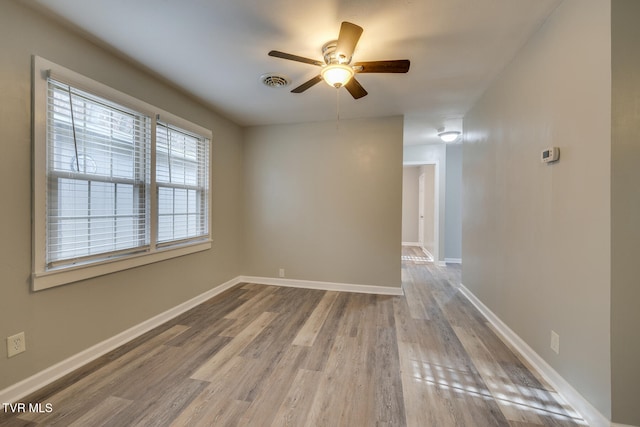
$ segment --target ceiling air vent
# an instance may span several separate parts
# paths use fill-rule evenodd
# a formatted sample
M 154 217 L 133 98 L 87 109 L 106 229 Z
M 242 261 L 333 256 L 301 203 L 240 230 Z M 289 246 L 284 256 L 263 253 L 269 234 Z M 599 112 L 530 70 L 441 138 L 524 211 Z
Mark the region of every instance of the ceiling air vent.
M 279 88 L 288 86 L 290 82 L 288 78 L 284 76 L 268 73 L 260 76 L 260 81 L 265 85 L 269 87 L 275 88 Z

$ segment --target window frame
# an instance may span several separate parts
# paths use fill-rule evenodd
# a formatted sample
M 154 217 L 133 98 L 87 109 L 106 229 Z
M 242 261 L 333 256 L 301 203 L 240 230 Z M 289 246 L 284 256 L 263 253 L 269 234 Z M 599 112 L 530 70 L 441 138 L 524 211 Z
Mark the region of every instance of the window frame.
M 32 136 L 33 171 L 32 192 L 32 265 L 31 286 L 33 291 L 37 291 L 136 267 L 206 250 L 212 247 L 211 231 L 212 227 L 212 184 L 211 151 L 212 132 L 205 128 L 68 69 L 38 56 L 33 55 L 32 106 L 33 123 Z M 47 107 L 48 79 L 50 75 L 55 79 L 73 87 L 129 108 L 149 117 L 151 121 L 151 143 L 149 211 L 149 231 L 150 244 L 147 250 L 141 252 L 54 267 L 47 267 L 47 232 L 46 225 L 47 217 L 46 206 L 48 194 L 47 179 Z M 206 140 L 209 161 L 208 165 L 207 206 L 207 234 L 197 239 L 159 245 L 157 241 L 158 231 L 158 186 L 156 182 L 156 121 L 168 124 L 202 137 Z

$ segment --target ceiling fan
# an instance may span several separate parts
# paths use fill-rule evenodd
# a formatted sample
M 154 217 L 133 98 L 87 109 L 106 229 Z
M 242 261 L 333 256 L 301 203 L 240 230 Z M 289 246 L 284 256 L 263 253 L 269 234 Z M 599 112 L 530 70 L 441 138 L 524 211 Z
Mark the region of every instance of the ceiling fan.
M 393 60 L 356 62 L 351 64 L 353 53 L 363 31 L 363 28 L 355 24 L 346 21 L 341 24 L 338 39 L 327 42 L 322 48 L 322 53 L 324 57 L 324 62 L 279 51 L 273 50 L 268 53 L 269 56 L 300 62 L 322 67 L 320 74 L 290 91 L 294 93 L 301 93 L 323 80 L 333 87 L 338 88 L 344 86 L 354 99 L 359 99 L 369 94 L 356 79 L 354 74 L 361 73 L 408 73 L 410 65 L 410 60 Z

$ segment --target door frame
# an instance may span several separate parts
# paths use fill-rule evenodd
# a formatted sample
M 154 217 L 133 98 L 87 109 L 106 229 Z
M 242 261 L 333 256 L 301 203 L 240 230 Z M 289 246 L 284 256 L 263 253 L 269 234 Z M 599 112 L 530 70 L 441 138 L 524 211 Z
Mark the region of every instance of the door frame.
M 425 251 L 424 232 L 424 227 L 425 223 L 424 218 L 425 211 L 424 200 L 425 175 L 424 172 L 419 174 L 418 179 L 418 242 L 422 250 Z
M 440 264 L 440 242 L 442 237 L 440 231 L 440 198 L 445 195 L 440 193 L 440 166 L 438 160 L 433 160 L 431 161 L 417 161 L 403 162 L 403 167 L 434 165 L 434 249 L 432 255 L 436 264 Z

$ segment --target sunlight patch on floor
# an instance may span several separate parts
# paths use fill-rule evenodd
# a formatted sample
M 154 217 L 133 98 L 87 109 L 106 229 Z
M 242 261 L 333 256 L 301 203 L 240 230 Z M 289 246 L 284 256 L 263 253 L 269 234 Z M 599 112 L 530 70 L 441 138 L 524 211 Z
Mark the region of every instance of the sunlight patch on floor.
M 421 383 L 428 387 L 436 387 L 444 397 L 452 398 L 464 394 L 478 398 L 496 401 L 500 406 L 515 407 L 520 411 L 530 411 L 535 414 L 554 418 L 560 421 L 569 421 L 582 426 L 588 425 L 577 413 L 569 416 L 565 413 L 556 400 L 550 395 L 541 403 L 541 396 L 535 396 L 525 387 L 519 390 L 505 380 L 505 384 L 498 384 L 499 380 L 492 384 L 494 390 L 501 390 L 497 392 L 491 392 L 490 388 L 478 387 L 470 373 L 435 363 L 412 359 L 410 363 L 412 371 L 410 377 L 415 384 Z
M 402 255 L 401 259 L 402 261 L 418 263 L 428 263 L 433 262 L 433 258 L 429 257 L 425 255 L 421 256 L 411 255 Z

